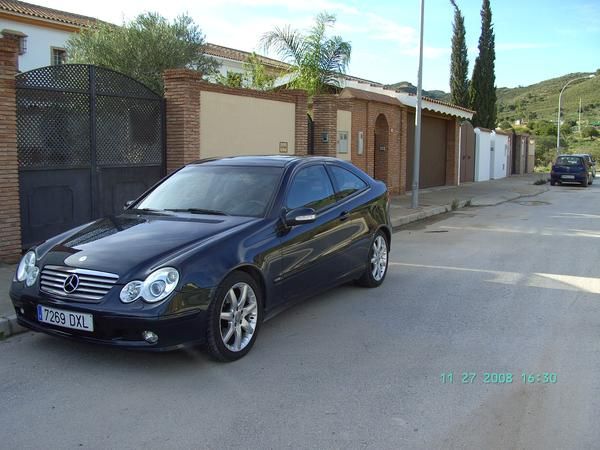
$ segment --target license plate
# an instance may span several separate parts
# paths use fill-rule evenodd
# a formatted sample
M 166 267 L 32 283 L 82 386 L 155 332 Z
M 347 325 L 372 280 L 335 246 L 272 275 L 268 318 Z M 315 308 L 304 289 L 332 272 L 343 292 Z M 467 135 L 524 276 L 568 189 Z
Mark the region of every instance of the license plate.
M 38 305 L 37 308 L 38 321 L 44 323 L 50 324 L 66 328 L 75 329 L 84 331 L 93 332 L 93 314 L 78 313 L 65 310 L 46 307 L 42 305 Z
M 573 175 L 562 175 L 561 178 L 566 179 L 573 179 L 576 177 Z

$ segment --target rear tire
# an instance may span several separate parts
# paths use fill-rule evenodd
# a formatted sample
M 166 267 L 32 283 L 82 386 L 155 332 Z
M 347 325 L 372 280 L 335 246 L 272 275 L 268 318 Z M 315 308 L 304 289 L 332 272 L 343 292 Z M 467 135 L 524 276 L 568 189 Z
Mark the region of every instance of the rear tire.
M 363 275 L 357 280 L 357 284 L 364 287 L 373 288 L 380 286 L 383 282 L 387 273 L 389 257 L 389 244 L 384 233 L 380 230 L 376 232 L 376 233 L 371 244 L 367 261 L 367 266 Z
M 226 362 L 234 361 L 246 355 L 254 344 L 262 321 L 263 305 L 263 295 L 257 283 L 251 276 L 244 272 L 236 271 L 227 276 L 220 285 L 208 309 L 207 345 L 210 355 L 216 360 Z

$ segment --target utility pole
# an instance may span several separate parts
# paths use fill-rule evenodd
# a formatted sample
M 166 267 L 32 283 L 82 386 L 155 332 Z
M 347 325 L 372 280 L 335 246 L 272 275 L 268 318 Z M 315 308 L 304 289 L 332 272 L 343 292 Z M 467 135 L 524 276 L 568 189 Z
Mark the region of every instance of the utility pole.
M 422 89 L 422 76 L 423 54 L 424 18 L 424 4 L 425 0 L 421 0 L 420 5 L 420 40 L 417 93 L 417 99 L 415 119 L 414 157 L 413 166 L 413 180 L 412 187 L 411 208 L 418 208 L 419 182 L 420 160 L 421 132 Z

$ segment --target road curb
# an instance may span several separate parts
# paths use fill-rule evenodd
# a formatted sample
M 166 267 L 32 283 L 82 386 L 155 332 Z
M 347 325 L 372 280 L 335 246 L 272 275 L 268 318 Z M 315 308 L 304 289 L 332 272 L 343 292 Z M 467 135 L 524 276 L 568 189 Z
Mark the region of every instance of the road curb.
M 0 340 L 4 339 L 9 337 L 26 331 L 26 329 L 17 323 L 17 318 L 15 314 L 8 316 L 0 316 Z

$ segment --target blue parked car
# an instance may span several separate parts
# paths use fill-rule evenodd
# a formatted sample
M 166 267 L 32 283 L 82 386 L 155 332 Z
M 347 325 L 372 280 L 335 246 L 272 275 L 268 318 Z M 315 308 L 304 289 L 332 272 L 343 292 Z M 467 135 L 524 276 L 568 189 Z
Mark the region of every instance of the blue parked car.
M 551 176 L 551 185 L 566 183 L 578 183 L 585 187 L 592 184 L 593 180 L 593 176 L 592 167 L 584 157 L 579 155 L 560 155 L 556 160 L 552 167 Z

